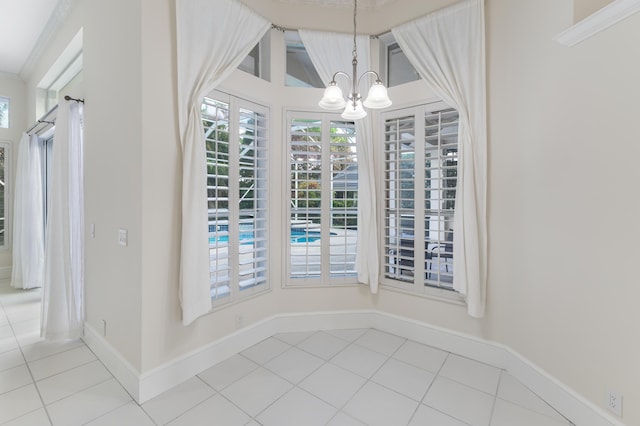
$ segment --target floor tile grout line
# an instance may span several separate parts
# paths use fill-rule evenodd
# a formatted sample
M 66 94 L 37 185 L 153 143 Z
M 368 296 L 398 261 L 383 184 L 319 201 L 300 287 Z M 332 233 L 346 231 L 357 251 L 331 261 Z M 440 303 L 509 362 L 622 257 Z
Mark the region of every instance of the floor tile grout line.
M 48 409 L 47 408 L 43 398 L 40 390 L 35 379 L 31 366 L 27 361 L 23 350 L 23 346 L 18 342 L 18 348 L 25 362 L 25 364 L 31 378 L 31 384 L 35 389 L 41 403 L 41 407 L 44 411 L 47 417 L 50 424 L 53 425 L 52 419 Z M 14 333 L 14 337 L 17 342 L 17 338 L 14 331 L 10 321 L 9 320 L 10 327 Z
M 272 371 L 264 365 L 277 357 L 277 356 L 269 360 L 262 364 L 259 364 L 259 366 L 271 372 L 288 383 L 292 384 L 292 388 L 288 390 L 266 407 L 257 414 L 251 417 L 253 420 L 258 421 L 257 417 L 264 412 L 270 407 L 291 391 L 296 388 L 322 401 L 332 407 L 337 409 L 336 415 L 340 412 L 352 397 L 367 383 L 368 379 L 357 374 L 356 375 L 366 380 L 361 387 L 357 390 L 347 402 L 340 407 L 336 407 L 329 402 L 299 386 L 299 384 L 316 371 L 323 367 L 325 365 L 330 363 L 333 366 L 349 371 L 349 370 L 332 363 L 330 361 L 353 344 L 355 341 L 350 342 L 344 339 L 334 336 L 330 333 L 325 332 L 325 333 L 348 344 L 328 359 L 325 359 L 317 355 L 298 346 L 324 330 L 319 330 L 308 337 L 295 345 L 288 344 L 292 347 L 294 347 L 308 354 L 318 358 L 322 360 L 323 364 L 310 373 L 297 384 L 293 383 L 287 379 Z M 256 361 L 251 360 L 252 362 Z M 356 373 L 350 372 L 354 374 Z
M 67 398 L 71 397 L 94 387 L 105 383 L 110 380 L 114 379 L 113 375 L 110 377 L 105 379 L 98 382 L 92 384 L 86 387 L 77 390 L 72 393 L 65 396 L 49 402 L 50 403 L 45 403 L 45 406 L 49 406 L 61 401 Z M 37 387 L 37 383 L 36 381 L 36 385 Z
M 479 392 L 483 393 L 493 398 L 492 406 L 492 410 L 489 419 L 491 423 L 493 412 L 493 407 L 497 398 L 497 386 L 496 389 L 496 395 L 492 395 L 488 393 L 483 391 L 460 382 L 454 379 L 441 375 L 442 370 L 446 362 L 450 355 L 456 356 L 457 355 L 448 351 L 448 354 L 437 373 L 429 388 L 425 394 L 421 403 L 422 404 L 449 417 L 450 417 L 462 423 L 469 425 L 467 422 L 457 417 L 455 417 L 448 413 L 442 411 L 425 403 L 424 399 L 438 377 L 451 381 L 460 385 Z
M 501 369 L 501 373 L 509 374 L 520 384 L 528 391 L 539 399 L 550 408 L 570 425 L 574 424 L 566 417 L 539 395 L 523 383 L 518 380 L 505 369 Z M 496 397 L 502 400 L 526 409 L 533 412 L 543 415 L 554 420 L 554 417 L 550 416 L 546 414 L 514 401 L 499 397 L 498 395 L 500 387 L 499 388 L 499 384 L 496 392 Z M 503 374 L 501 374 L 499 383 L 500 384 L 502 380 Z
M 27 362 L 31 363 L 42 360 L 57 355 L 76 349 L 82 346 L 86 346 L 82 340 L 83 339 L 69 340 L 71 342 L 78 341 L 78 346 L 71 347 L 46 355 L 42 356 L 38 358 L 30 359 L 25 358 Z M 20 345 L 21 349 L 26 349 L 34 345 L 39 344 L 48 343 L 43 339 L 38 341 L 31 344 L 25 345 Z
M 549 407 L 553 409 L 562 419 L 562 420 L 553 417 L 549 415 L 533 409 L 523 404 L 500 397 L 496 395 L 496 401 L 499 400 L 506 403 L 511 404 L 525 410 L 538 415 L 543 416 L 549 419 L 557 422 L 561 422 L 566 423 L 567 426 L 573 425 L 570 420 L 554 409 L 549 404 Z M 543 402 L 547 402 L 543 400 Z
M 13 351 L 17 351 L 20 356 L 21 356 L 23 361 L 25 361 L 23 364 L 14 365 L 6 368 L 0 369 L 0 374 L 4 372 L 21 366 L 26 364 L 26 362 L 19 349 L 20 348 L 15 348 L 8 351 L 0 353 L 0 356 L 4 356 L 3 355 Z
M 82 342 L 82 345 L 65 349 L 39 358 L 31 360 L 26 360 L 26 355 L 25 357 L 25 361 L 29 363 L 33 363 L 45 360 L 45 359 L 60 355 L 61 355 L 70 351 L 78 349 L 84 346 L 84 347 L 88 348 L 88 347 L 80 338 L 80 342 Z M 48 341 L 43 338 L 39 341 L 34 343 L 34 344 L 39 343 L 47 343 Z M 97 360 L 97 356 L 92 352 L 92 353 L 95 357 Z M 23 349 L 23 346 L 20 346 L 21 350 Z M 30 345 L 25 345 L 28 346 L 32 346 Z M 51 342 L 54 343 L 56 342 Z
M 503 378 L 502 371 L 504 371 L 505 370 L 501 370 L 499 377 L 498 383 L 496 387 L 496 390 L 495 395 L 493 400 L 490 414 L 489 419 L 489 426 L 493 423 L 494 416 L 496 404 L 498 397 L 497 398 L 499 388 Z
M 130 400 L 118 406 L 113 408 L 106 412 L 96 417 L 83 421 L 82 425 L 86 425 L 103 417 L 131 403 L 132 401 L 135 402 L 135 400 Z
M 164 425 L 169 424 L 185 414 L 206 402 L 220 393 L 207 383 L 201 378 L 196 375 L 195 378 L 200 381 L 213 391 L 213 393 L 199 402 L 184 411 L 181 412 L 169 420 L 161 424 Z M 154 424 L 158 425 L 159 423 L 154 420 L 151 414 L 147 412 L 141 404 L 137 404 L 151 420 Z M 186 383 L 185 380 L 182 384 Z M 179 384 L 175 386 L 180 386 Z
M 135 399 L 131 394 L 127 388 L 119 381 L 107 367 L 104 363 L 86 343 L 82 337 L 80 339 L 84 346 L 93 354 L 95 358 L 103 367 L 110 375 L 112 377 L 99 384 L 105 383 L 109 380 L 113 379 L 127 394 L 131 400 L 126 403 L 106 413 L 89 421 L 93 421 L 103 416 L 124 406 L 132 401 L 139 407 L 140 407 L 146 416 L 157 426 L 157 424 L 148 414 Z M 86 389 L 94 387 L 92 386 Z
M 451 354 L 451 352 L 446 352 L 446 355 L 437 371 L 431 373 L 433 374 L 433 378 L 431 382 L 425 391 L 419 403 L 411 417 L 409 423 L 414 418 L 417 412 L 421 405 L 429 406 L 424 403 L 425 398 L 433 386 L 441 371 L 444 365 Z
M 251 420 L 255 420 L 253 416 L 249 413 L 247 412 L 241 407 L 232 400 L 225 395 L 221 392 L 217 393 L 228 402 L 238 409 L 243 413 L 247 415 Z
M 14 421 L 22 417 L 30 414 L 41 409 L 45 409 L 44 405 L 24 413 L 23 413 L 17 417 L 5 420 L 2 424 L 4 424 L 11 421 Z M 19 387 L 8 392 L 18 391 L 17 390 L 30 386 L 35 384 L 34 383 L 30 383 Z M 50 418 L 49 421 L 51 422 Z M 47 415 L 48 417 L 48 412 Z
M 305 352 L 307 354 L 313 356 L 323 362 L 317 367 L 303 377 L 296 383 L 292 382 L 292 381 L 266 366 L 268 362 L 261 366 L 279 377 L 296 386 L 300 383 L 307 379 L 307 378 L 313 374 L 318 370 L 325 364 L 328 362 L 321 358 L 312 354 Z M 280 356 L 284 354 L 284 353 L 273 359 L 270 362 L 276 359 Z M 295 348 L 303 352 L 300 348 Z M 290 350 L 289 348 L 285 353 Z
M 98 360 L 97 356 L 96 358 L 76 365 L 70 368 L 65 369 L 58 372 L 54 374 L 35 380 L 35 384 L 42 381 L 56 376 L 60 374 L 67 373 L 79 367 L 85 366 L 97 360 Z

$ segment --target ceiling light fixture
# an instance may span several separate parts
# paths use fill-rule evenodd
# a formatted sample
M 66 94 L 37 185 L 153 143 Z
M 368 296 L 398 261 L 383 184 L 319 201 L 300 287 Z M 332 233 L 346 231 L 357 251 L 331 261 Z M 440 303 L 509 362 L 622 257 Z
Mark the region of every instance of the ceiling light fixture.
M 342 71 L 338 71 L 334 74 L 319 103 L 319 106 L 328 110 L 337 110 L 345 108 L 341 115 L 343 119 L 354 120 L 364 118 L 367 114 L 364 108 L 377 109 L 385 108 L 391 105 L 392 103 L 388 96 L 386 88 L 382 82 L 377 72 L 370 70 L 365 72 L 356 79 L 357 73 L 357 54 L 356 31 L 357 0 L 354 0 L 353 27 L 353 49 L 352 53 L 353 77 Z M 376 80 L 370 88 L 367 97 L 363 102 L 359 90 L 360 81 L 366 74 L 374 74 Z M 337 75 L 343 75 L 348 79 L 352 86 L 352 90 L 345 102 L 342 91 L 336 82 Z

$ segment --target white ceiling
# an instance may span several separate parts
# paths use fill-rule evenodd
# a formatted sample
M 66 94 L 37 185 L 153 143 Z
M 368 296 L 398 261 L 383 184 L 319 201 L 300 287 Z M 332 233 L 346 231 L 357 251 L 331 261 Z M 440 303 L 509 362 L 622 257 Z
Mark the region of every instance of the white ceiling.
M 20 74 L 40 36 L 57 6 L 59 0 L 0 0 L 0 72 L 15 74 Z

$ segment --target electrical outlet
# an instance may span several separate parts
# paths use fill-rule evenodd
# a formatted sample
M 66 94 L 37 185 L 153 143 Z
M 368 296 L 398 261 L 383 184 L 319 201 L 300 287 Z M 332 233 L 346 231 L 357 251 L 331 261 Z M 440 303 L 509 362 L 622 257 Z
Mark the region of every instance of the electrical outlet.
M 614 413 L 619 417 L 622 417 L 622 395 L 617 392 L 612 390 L 608 390 L 606 394 L 606 405 L 608 409 Z

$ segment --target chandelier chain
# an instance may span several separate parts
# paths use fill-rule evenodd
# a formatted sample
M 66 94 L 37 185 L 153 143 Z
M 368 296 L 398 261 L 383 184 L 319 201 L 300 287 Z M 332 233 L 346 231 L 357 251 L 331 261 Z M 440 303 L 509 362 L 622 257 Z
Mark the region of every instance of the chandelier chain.
M 366 116 L 367 114 L 363 107 L 376 109 L 385 108 L 393 104 L 387 95 L 387 91 L 380 79 L 378 73 L 372 70 L 365 71 L 358 79 L 357 69 L 358 65 L 357 54 L 357 0 L 353 0 L 354 4 L 353 19 L 353 39 L 352 62 L 352 76 L 343 71 L 336 71 L 326 89 L 322 98 L 319 103 L 320 107 L 330 110 L 345 108 L 341 115 L 343 119 L 353 120 L 360 119 Z M 375 77 L 375 82 L 369 89 L 367 98 L 363 101 L 359 91 L 360 79 L 372 73 Z M 337 85 L 335 78 L 340 75 L 348 79 L 351 84 L 351 90 L 345 100 L 341 89 Z
M 354 0 L 354 4 L 353 25 L 354 30 L 353 35 L 353 49 L 352 53 L 354 61 L 355 60 L 357 60 L 357 49 L 356 36 L 356 32 L 357 18 L 356 20 L 357 12 L 357 0 Z

